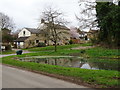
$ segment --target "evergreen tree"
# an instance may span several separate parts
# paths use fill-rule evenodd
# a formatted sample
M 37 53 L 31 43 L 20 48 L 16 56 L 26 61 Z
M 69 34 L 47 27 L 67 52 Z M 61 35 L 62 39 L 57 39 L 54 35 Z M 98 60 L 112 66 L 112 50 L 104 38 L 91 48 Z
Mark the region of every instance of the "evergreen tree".
M 97 17 L 98 22 L 100 29 L 99 35 L 98 38 L 100 42 L 101 43 L 102 43 L 111 47 L 111 46 L 115 46 L 119 47 L 120 45 L 120 17 L 119 19 L 120 15 L 120 11 L 119 13 L 120 9 L 120 6 L 118 5 L 116 5 L 111 2 L 98 2 L 96 7 Z

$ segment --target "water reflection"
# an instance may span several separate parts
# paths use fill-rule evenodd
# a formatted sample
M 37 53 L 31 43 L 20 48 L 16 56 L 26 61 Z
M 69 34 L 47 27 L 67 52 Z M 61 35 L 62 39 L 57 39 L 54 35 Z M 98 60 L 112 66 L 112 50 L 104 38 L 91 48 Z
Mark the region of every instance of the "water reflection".
M 22 61 L 32 62 L 44 64 L 57 65 L 67 67 L 74 67 L 78 68 L 91 69 L 96 70 L 97 68 L 97 70 L 101 69 L 110 70 L 116 70 L 120 71 L 120 67 L 118 66 L 120 66 L 118 62 L 120 61 L 116 60 L 112 60 L 98 59 L 93 59 L 95 58 L 90 59 L 86 59 L 78 57 L 49 57 L 45 58 L 35 57 L 28 57 L 26 58 L 22 58 Z

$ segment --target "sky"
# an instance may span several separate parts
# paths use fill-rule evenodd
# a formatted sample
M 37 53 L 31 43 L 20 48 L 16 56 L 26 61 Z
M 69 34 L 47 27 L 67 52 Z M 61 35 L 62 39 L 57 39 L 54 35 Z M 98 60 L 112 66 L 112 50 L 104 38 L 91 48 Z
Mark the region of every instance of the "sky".
M 41 13 L 46 7 L 51 6 L 52 6 L 58 9 L 62 12 L 64 13 L 65 17 L 65 19 L 69 22 L 71 22 L 66 26 L 71 27 L 78 27 L 79 25 L 79 24 L 75 16 L 76 15 L 74 14 L 79 15 L 81 14 L 79 13 L 82 8 L 85 8 L 83 7 L 79 7 L 79 0 L 5 0 L 0 0 L 0 12 L 1 12 L 7 15 L 11 18 L 12 18 L 16 26 L 16 30 L 26 27 L 33 28 L 37 28 L 40 22 L 39 20 L 40 18 Z M 87 0 L 90 1 L 95 1 L 93 0 Z M 84 0 L 80 0 L 81 1 L 86 1 Z
M 9 17 L 13 19 L 13 20 L 16 25 L 16 29 L 20 29 L 26 27 L 33 28 L 37 28 L 39 23 L 39 20 L 41 13 L 44 9 L 45 8 L 49 6 L 52 6 L 58 9 L 62 12 L 64 13 L 65 17 L 66 20 L 70 22 L 68 26 L 70 27 L 71 26 L 78 26 L 78 23 L 76 19 L 75 14 L 78 14 L 79 12 L 79 6 L 78 1 L 80 0 L 0 0 L 0 12 L 4 12 L 3 13 L 8 15 Z

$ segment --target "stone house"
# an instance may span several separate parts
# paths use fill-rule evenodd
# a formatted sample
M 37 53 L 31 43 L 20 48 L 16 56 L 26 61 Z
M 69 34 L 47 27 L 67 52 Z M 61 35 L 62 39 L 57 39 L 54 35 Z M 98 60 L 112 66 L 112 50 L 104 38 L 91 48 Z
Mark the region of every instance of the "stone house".
M 14 39 L 14 44 L 18 45 L 17 46 L 17 48 L 28 48 L 37 46 L 39 42 L 45 43 L 47 45 L 53 45 L 54 44 L 51 40 L 47 40 L 45 36 L 44 37 L 42 30 L 43 32 L 43 28 L 42 27 L 37 29 L 33 28 L 24 28 L 18 33 L 18 37 L 15 41 Z M 67 43 L 69 43 L 70 38 L 70 34 L 69 33 L 65 33 L 61 35 L 61 40 L 58 41 L 58 45 L 63 45 Z M 66 31 L 69 32 L 69 29 L 65 26 L 60 26 L 60 28 L 56 31 L 59 32 L 62 30 L 62 31 Z
M 85 43 L 86 41 L 86 39 L 87 35 L 85 31 L 81 31 L 80 29 L 74 27 L 72 28 L 71 29 L 71 41 L 75 44 L 81 43 Z
M 59 25 L 55 24 L 56 32 L 57 33 L 61 33 L 56 35 L 58 36 L 57 39 L 58 37 L 57 42 L 58 45 L 62 45 L 69 44 L 70 38 L 70 29 L 63 25 Z M 44 29 L 47 33 L 46 34 L 50 33 L 48 34 L 51 35 L 46 38 L 45 36 L 46 40 L 46 44 L 49 45 L 54 45 L 53 40 L 52 42 L 52 37 L 53 37 L 52 33 L 55 33 L 50 31 L 52 30 L 47 29 L 48 27 L 48 23 L 44 22 L 43 22 L 39 25 L 38 29 L 41 29 L 41 32 L 43 30 L 44 32 Z
M 100 30 L 92 30 L 90 29 L 88 33 L 87 31 L 87 35 L 90 40 L 92 39 L 96 39 L 98 35 L 99 31 Z

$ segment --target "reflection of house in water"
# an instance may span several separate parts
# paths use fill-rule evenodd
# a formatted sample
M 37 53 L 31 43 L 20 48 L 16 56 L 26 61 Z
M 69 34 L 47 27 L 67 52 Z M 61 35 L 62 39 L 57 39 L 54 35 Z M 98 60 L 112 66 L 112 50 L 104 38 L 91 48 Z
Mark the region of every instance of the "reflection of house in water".
M 86 69 L 91 69 L 92 67 L 87 63 L 84 64 L 80 67 Z
M 82 62 L 80 61 L 79 67 L 81 68 L 85 63 L 86 62 Z
M 86 63 L 84 64 L 79 68 L 90 69 L 99 69 L 97 68 L 96 68 L 92 65 L 90 63 Z
M 87 60 L 83 59 L 75 58 L 35 58 L 37 59 L 32 59 L 32 62 L 44 64 L 56 65 L 68 67 L 75 67 L 87 69 L 97 69 L 93 63 L 88 63 Z M 27 61 L 27 58 L 26 59 Z M 28 57 L 28 59 L 29 59 L 29 58 Z
M 43 59 L 44 58 L 37 60 L 37 63 L 48 64 L 52 65 L 56 65 L 68 67 L 76 67 L 88 69 L 95 69 L 92 67 L 93 65 L 85 62 L 87 62 L 87 61 L 83 59 L 71 58 L 45 58 Z
M 86 62 L 85 60 L 81 60 L 76 58 L 50 58 L 40 61 L 40 63 L 48 64 L 52 65 L 56 65 L 70 67 L 77 67 L 81 68 Z
M 42 58 L 36 57 L 38 58 L 23 58 L 22 62 L 23 61 L 25 61 L 39 63 L 44 64 L 57 65 L 67 67 L 74 67 L 88 69 L 96 69 L 94 70 L 98 69 L 97 70 L 101 69 L 110 70 L 116 70 L 120 71 L 119 66 L 120 66 L 119 63 L 111 63 L 111 59 L 110 61 L 107 59 L 108 62 L 100 62 L 102 63 L 98 62 L 94 62 L 93 57 L 91 61 L 89 58 L 89 60 L 82 58 L 73 57 L 71 58 L 72 57 L 68 58 L 69 57 L 65 58 L 61 57 L 63 58 L 59 57 L 61 58 Z M 96 58 L 95 61 L 97 61 Z
M 69 66 L 71 62 L 71 61 L 65 58 L 50 58 L 46 60 L 45 59 L 44 63 L 54 65 L 65 66 Z

